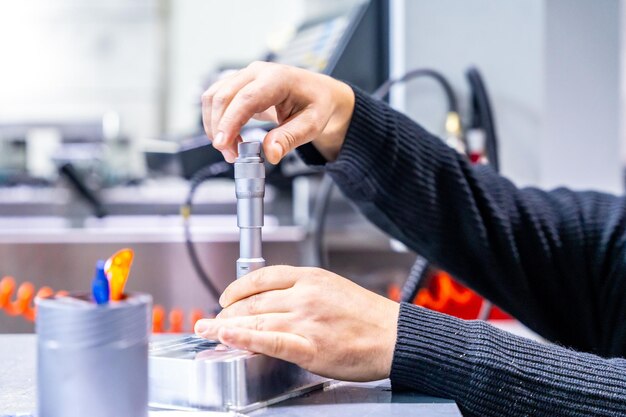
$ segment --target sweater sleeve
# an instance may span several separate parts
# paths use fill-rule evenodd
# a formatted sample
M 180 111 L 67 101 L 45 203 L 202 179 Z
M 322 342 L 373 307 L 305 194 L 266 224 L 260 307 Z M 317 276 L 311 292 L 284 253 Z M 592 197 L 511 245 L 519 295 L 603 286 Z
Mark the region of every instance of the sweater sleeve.
M 355 107 L 346 138 L 336 161 L 326 165 L 327 170 L 344 194 L 376 225 L 486 297 L 546 338 L 577 349 L 609 356 L 623 355 L 626 345 L 626 306 L 620 294 L 626 293 L 626 228 L 624 199 L 601 193 L 571 191 L 563 188 L 548 192 L 532 188 L 519 189 L 489 168 L 471 166 L 464 158 L 414 122 L 386 105 L 355 89 Z M 311 145 L 300 152 L 307 161 L 320 161 Z
M 546 416 L 626 416 L 626 359 L 605 359 L 592 354 L 576 352 L 560 346 L 546 345 L 510 334 L 481 321 L 465 321 L 403 302 L 400 309 L 397 340 L 391 375 L 393 390 L 408 388 L 432 395 L 455 399 L 465 416 Z

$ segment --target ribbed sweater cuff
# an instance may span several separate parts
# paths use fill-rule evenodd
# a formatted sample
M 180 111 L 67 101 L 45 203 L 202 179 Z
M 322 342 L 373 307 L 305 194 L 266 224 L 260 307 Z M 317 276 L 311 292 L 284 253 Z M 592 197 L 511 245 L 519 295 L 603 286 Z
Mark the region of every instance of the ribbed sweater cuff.
M 411 388 L 434 395 L 448 395 L 453 392 L 464 392 L 471 377 L 471 365 L 466 359 L 470 338 L 466 331 L 466 323 L 462 320 L 407 303 L 402 303 L 400 309 L 397 339 L 390 378 L 394 389 L 403 388 Z
M 312 165 L 317 166 L 324 165 L 328 162 L 321 154 L 313 144 L 310 142 L 296 148 L 297 153 L 302 160 L 308 165 Z

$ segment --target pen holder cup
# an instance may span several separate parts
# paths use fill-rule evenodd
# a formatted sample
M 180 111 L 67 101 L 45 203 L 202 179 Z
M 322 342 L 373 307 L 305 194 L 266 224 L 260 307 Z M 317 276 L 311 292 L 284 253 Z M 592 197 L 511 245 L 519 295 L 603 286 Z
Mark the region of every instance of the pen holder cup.
M 40 298 L 36 300 L 37 311 L 36 330 L 38 338 L 37 361 L 38 417 L 146 417 L 148 412 L 148 350 L 152 297 L 146 294 L 129 293 L 124 300 L 98 305 L 91 300 L 91 295 L 84 293 L 74 293 L 63 297 Z

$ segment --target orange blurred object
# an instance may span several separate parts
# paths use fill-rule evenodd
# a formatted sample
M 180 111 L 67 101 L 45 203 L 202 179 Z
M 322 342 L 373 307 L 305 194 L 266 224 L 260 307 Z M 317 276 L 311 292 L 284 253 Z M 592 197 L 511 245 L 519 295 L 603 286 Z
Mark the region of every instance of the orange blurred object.
M 134 250 L 126 248 L 117 252 L 108 259 L 105 264 L 105 272 L 109 280 L 110 300 L 118 301 L 124 298 L 124 289 L 130 273 L 130 271 L 134 257 Z
M 32 322 L 36 317 L 36 308 L 33 302 L 35 297 L 46 298 L 54 296 L 59 297 L 68 296 L 68 291 L 55 291 L 49 287 L 42 287 L 35 293 L 35 288 L 33 284 L 29 282 L 25 282 L 19 285 L 16 292 L 16 285 L 15 280 L 11 277 L 7 276 L 0 280 L 0 310 L 11 316 L 21 316 L 25 319 Z M 155 305 L 153 309 L 152 318 L 152 329 L 153 333 L 192 333 L 197 320 L 206 317 L 214 317 L 211 315 L 207 315 L 200 309 L 193 309 L 190 313 L 186 322 L 185 318 L 185 314 L 181 308 L 173 308 L 168 314 L 162 306 Z M 166 316 L 169 326 L 166 328 Z M 12 299 L 15 294 L 15 300 Z M 188 327 L 184 325 L 187 323 Z
M 417 305 L 464 319 L 474 319 L 478 318 L 482 306 L 485 301 L 483 298 L 471 290 L 455 281 L 448 273 L 440 270 L 433 270 L 426 279 L 425 287 L 419 290 L 413 302 Z M 488 319 L 511 319 L 511 317 L 500 309 L 494 305 L 489 315 Z M 388 288 L 388 294 L 389 298 L 395 301 L 400 301 L 401 292 L 400 287 L 393 285 Z
M 174 308 L 167 315 L 165 309 L 159 305 L 155 305 L 153 309 L 153 324 L 152 329 L 153 333 L 193 333 L 196 321 L 205 317 L 207 317 L 201 309 L 195 309 L 190 312 L 188 323 L 190 327 L 184 327 L 185 315 L 182 309 L 178 308 Z M 166 315 L 169 326 L 166 329 Z
M 163 307 L 158 305 L 153 306 L 152 321 L 152 329 L 153 333 L 160 333 L 164 332 L 165 311 Z
M 36 312 L 36 308 L 33 303 L 35 296 L 43 298 L 54 295 L 54 291 L 48 287 L 43 287 L 35 294 L 35 288 L 32 283 L 28 282 L 23 283 L 17 288 L 16 299 L 12 300 L 14 294 L 16 289 L 16 285 L 15 281 L 12 277 L 8 276 L 0 279 L 0 309 L 10 316 L 16 316 L 20 315 L 30 321 L 34 321 Z M 60 291 L 56 296 L 61 296 Z
M 59 297 L 68 296 L 68 291 L 55 291 L 49 287 L 42 287 L 35 293 L 35 286 L 29 282 L 25 282 L 17 287 L 13 277 L 8 276 L 0 279 L 0 310 L 11 316 L 21 316 L 29 321 L 35 321 L 36 309 L 33 303 L 34 297 L 46 298 L 54 296 Z M 201 309 L 195 309 L 190 312 L 188 323 L 190 327 L 185 327 L 185 314 L 181 308 L 173 308 L 168 314 L 162 306 L 154 305 L 152 319 L 152 329 L 154 333 L 178 333 L 187 332 L 192 333 L 196 322 L 206 316 Z M 124 296 L 124 289 L 130 273 L 134 256 L 134 250 L 125 248 L 112 255 L 105 263 L 105 272 L 109 281 L 110 300 L 122 300 Z M 166 330 L 166 317 L 169 325 Z M 12 299 L 15 294 L 15 300 Z
M 183 332 L 183 325 L 184 315 L 182 309 L 175 308 L 170 311 L 169 318 L 170 327 L 169 331 L 173 333 L 179 333 Z
M 198 309 L 193 309 L 190 315 L 190 318 L 192 332 L 195 327 L 196 322 L 201 319 L 204 318 L 204 314 L 202 310 Z

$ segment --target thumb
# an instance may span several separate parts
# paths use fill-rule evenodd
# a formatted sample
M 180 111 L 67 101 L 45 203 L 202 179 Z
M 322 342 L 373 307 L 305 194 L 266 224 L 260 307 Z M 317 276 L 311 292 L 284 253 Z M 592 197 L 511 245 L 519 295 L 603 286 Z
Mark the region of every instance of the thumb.
M 268 161 L 273 164 L 277 164 L 290 151 L 303 144 L 307 143 L 316 138 L 325 127 L 326 123 L 322 125 L 313 119 L 310 111 L 305 110 L 301 113 L 293 115 L 282 124 L 269 132 L 266 136 L 263 142 L 264 152 Z

